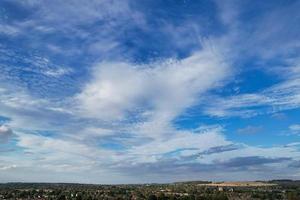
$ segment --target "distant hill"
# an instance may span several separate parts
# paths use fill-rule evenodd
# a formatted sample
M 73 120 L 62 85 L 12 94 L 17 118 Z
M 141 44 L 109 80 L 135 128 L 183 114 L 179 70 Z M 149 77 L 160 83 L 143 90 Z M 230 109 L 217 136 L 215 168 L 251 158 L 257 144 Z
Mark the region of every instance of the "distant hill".
M 211 181 L 183 181 L 179 182 L 174 182 L 174 184 L 208 184 L 213 182 Z
M 300 186 L 300 180 L 295 180 L 285 179 L 281 179 L 279 180 L 272 180 L 268 182 L 270 183 L 274 183 L 279 185 L 294 186 Z
M 197 185 L 216 187 L 261 187 L 274 186 L 278 185 L 276 183 L 272 183 L 256 181 L 241 181 L 237 182 L 219 182 L 204 184 L 199 184 Z
M 162 183 L 158 184 L 159 185 L 178 184 L 204 185 L 211 186 L 228 186 L 235 187 L 242 186 L 240 187 L 247 186 L 270 186 L 274 185 L 291 186 L 300 186 L 300 180 L 279 179 L 281 180 L 259 181 L 241 181 L 223 182 L 201 181 L 183 181 L 170 183 L 160 184 Z M 43 188 L 47 187 L 58 188 L 63 188 L 61 189 L 68 187 L 78 188 L 87 187 L 91 188 L 101 186 L 112 186 L 114 185 L 100 184 L 93 184 L 71 183 L 34 183 L 14 182 L 11 182 L 7 183 L 0 183 L 0 188 Z M 146 185 L 144 184 L 120 184 L 123 185 L 133 186 L 136 185 Z M 157 185 L 155 182 L 150 184 L 146 184 L 149 185 Z M 119 184 L 115 184 L 115 186 L 121 185 Z

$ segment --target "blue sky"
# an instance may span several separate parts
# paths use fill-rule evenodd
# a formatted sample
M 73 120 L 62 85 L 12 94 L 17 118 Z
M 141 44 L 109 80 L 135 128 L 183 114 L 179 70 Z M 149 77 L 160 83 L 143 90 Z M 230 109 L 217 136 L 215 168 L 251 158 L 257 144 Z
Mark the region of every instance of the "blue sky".
M 126 183 L 165 182 L 187 180 L 258 180 L 286 178 L 300 179 L 300 14 L 300 2 L 291 0 L 243 1 L 227 0 L 223 1 L 211 0 L 174 0 L 138 1 L 130 0 L 114 1 L 104 0 L 92 1 L 74 0 L 70 1 L 46 0 L 1 0 L 0 8 L 0 182 L 16 181 L 105 183 Z

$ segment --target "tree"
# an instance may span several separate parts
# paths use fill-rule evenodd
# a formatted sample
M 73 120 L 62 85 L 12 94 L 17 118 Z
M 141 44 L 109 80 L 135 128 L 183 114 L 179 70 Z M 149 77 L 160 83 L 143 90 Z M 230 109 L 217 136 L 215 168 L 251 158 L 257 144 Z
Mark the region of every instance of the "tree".
M 167 200 L 167 198 L 164 193 L 159 193 L 159 194 L 157 198 L 159 200 Z
M 58 196 L 58 200 L 66 200 L 66 199 L 65 195 L 61 194 Z
M 288 192 L 287 195 L 287 199 L 290 200 L 299 200 L 299 197 L 296 192 L 292 191 L 294 192 Z
M 153 194 L 152 194 L 148 196 L 148 200 L 157 200 L 157 197 Z

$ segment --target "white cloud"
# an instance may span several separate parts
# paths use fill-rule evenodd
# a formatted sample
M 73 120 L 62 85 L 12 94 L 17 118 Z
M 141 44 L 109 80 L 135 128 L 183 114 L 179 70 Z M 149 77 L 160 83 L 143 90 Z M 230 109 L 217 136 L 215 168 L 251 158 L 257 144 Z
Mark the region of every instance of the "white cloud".
M 221 55 L 208 49 L 204 49 L 187 58 L 180 60 L 171 60 L 167 62 L 159 62 L 148 65 L 142 65 L 140 66 L 128 63 L 109 63 L 105 62 L 101 63 L 94 68 L 92 80 L 86 84 L 81 93 L 76 96 L 81 110 L 85 116 L 99 118 L 103 120 L 120 120 L 129 114 L 142 114 L 142 116 L 150 116 L 154 118 L 166 118 L 167 122 L 171 120 L 190 106 L 196 103 L 196 101 L 202 94 L 215 87 L 227 76 L 228 68 Z
M 227 161 L 234 158 L 241 157 L 251 157 L 255 156 L 269 158 L 290 158 L 299 160 L 300 159 L 300 155 L 298 151 L 297 152 L 297 147 L 292 146 L 290 147 L 271 147 L 267 148 L 244 145 L 243 146 L 243 147 L 235 150 L 222 152 L 214 154 L 206 155 L 203 156 L 198 159 L 199 162 L 208 163 L 213 163 L 216 161 L 223 161 L 221 162 Z
M 5 24 L 0 24 L 0 35 L 3 34 L 11 36 L 14 36 L 18 34 L 19 33 L 19 29 L 17 27 Z
M 55 138 L 38 135 L 28 134 L 17 132 L 18 138 L 17 146 L 23 148 L 27 155 L 27 164 L 21 163 L 20 162 L 19 166 L 23 166 L 29 167 L 34 166 L 37 161 L 41 167 L 56 171 L 65 170 L 63 166 L 69 166 L 67 171 L 86 170 L 93 168 L 98 165 L 107 165 L 107 163 L 111 163 L 117 159 L 116 154 L 112 151 L 105 150 L 94 146 L 90 146 L 81 142 L 79 142 L 70 138 Z
M 16 134 L 17 146 L 21 151 L 12 155 L 0 155 L 1 162 L 9 164 L 0 166 L 0 171 L 15 168 L 21 172 L 20 177 L 24 177 L 24 170 L 32 169 L 32 177 L 26 179 L 39 181 L 36 174 L 45 175 L 40 171 L 63 172 L 63 176 L 56 176 L 65 182 L 67 177 L 65 171 L 71 172 L 70 178 L 77 172 L 81 178 L 88 172 L 95 172 L 93 179 L 96 182 L 108 175 L 110 179 L 114 172 L 107 170 L 113 167 L 117 171 L 126 165 L 130 167 L 134 165 L 142 167 L 150 163 L 156 166 L 167 163 L 157 170 L 162 171 L 172 168 L 173 162 L 195 177 L 197 169 L 203 165 L 208 166 L 208 170 L 219 164 L 226 170 L 226 164 L 237 158 L 266 161 L 266 165 L 274 165 L 283 159 L 300 160 L 299 153 L 294 144 L 290 144 L 285 147 L 254 147 L 236 143 L 227 139 L 220 127 L 192 130 L 179 130 L 172 122 L 193 105 L 203 104 L 206 114 L 217 116 L 250 116 L 262 113 L 298 107 L 300 103 L 299 74 L 299 66 L 289 67 L 285 75 L 286 80 L 272 87 L 250 94 L 242 94 L 225 98 L 221 97 L 214 97 L 206 101 L 207 93 L 219 86 L 234 72 L 227 62 L 244 53 L 251 54 L 258 51 L 265 58 L 274 55 L 284 55 L 283 48 L 272 48 L 279 51 L 261 49 L 261 43 L 273 47 L 294 47 L 293 42 L 288 44 L 269 42 L 269 33 L 261 24 L 249 38 L 247 33 L 239 31 L 238 10 L 230 10 L 226 13 L 221 13 L 222 22 L 231 28 L 229 35 L 217 39 L 217 47 L 203 44 L 203 48 L 186 58 L 165 60 L 147 64 L 138 64 L 123 60 L 119 53 L 123 50 L 118 37 L 124 27 L 136 25 L 140 28 L 146 28 L 143 14 L 132 10 L 127 1 L 110 1 L 106 0 L 85 2 L 79 0 L 69 3 L 55 1 L 45 1 L 28 0 L 16 3 L 34 11 L 27 21 L 22 20 L 11 25 L 0 25 L 5 28 L 1 33 L 21 37 L 26 34 L 26 40 L 31 41 L 33 47 L 45 46 L 57 55 L 62 54 L 67 57 L 87 53 L 99 56 L 101 60 L 106 60 L 95 65 L 91 71 L 91 79 L 86 82 L 80 90 L 71 100 L 58 98 L 58 102 L 37 97 L 26 90 L 20 90 L 13 86 L 0 88 L 0 113 L 12 119 L 7 123 L 13 130 L 24 129 Z M 59 85 L 73 85 L 68 81 L 56 84 L 51 81 L 73 72 L 69 68 L 57 65 L 45 57 L 34 56 L 24 57 L 15 52 L 0 48 L 4 60 L 8 59 L 27 62 L 29 67 L 22 69 L 39 75 L 32 90 L 42 89 L 39 94 L 49 94 L 48 87 L 53 84 L 55 91 Z M 158 30 L 168 34 L 175 48 L 188 50 L 191 46 L 199 48 L 198 41 L 200 26 L 188 20 L 181 27 L 169 23 Z M 22 81 L 18 76 L 22 73 L 20 66 L 8 66 L 2 69 L 3 74 L 15 79 L 9 81 L 16 84 Z M 70 37 L 73 45 L 67 46 L 71 42 L 53 44 L 53 37 L 47 42 L 44 34 L 58 33 Z M 125 146 L 121 151 L 104 149 L 100 144 L 104 144 L 114 142 Z M 262 23 L 271 26 L 273 34 L 284 30 L 280 24 Z M 0 126 L 0 134 L 6 135 L 12 130 L 5 126 Z M 239 5 L 224 4 L 221 9 L 238 9 Z M 257 128 L 247 127 L 242 132 L 256 132 Z M 298 131 L 298 125 L 292 125 L 290 130 Z M 102 170 L 110 171 L 104 175 L 96 173 Z M 95 31 L 79 27 L 93 26 Z M 74 41 L 80 41 L 80 50 Z M 227 172 L 222 177 L 232 177 Z M 48 77 L 44 80 L 40 80 L 41 75 Z M 259 105 L 268 109 L 256 109 Z M 260 39 L 252 45 L 255 37 Z M 268 22 L 269 17 L 265 17 L 263 21 Z M 30 83 L 34 82 L 30 73 Z M 106 21 L 103 26 L 97 23 Z M 134 168 L 127 171 L 135 173 Z M 73 83 L 77 89 L 79 83 Z M 28 34 L 32 29 L 35 34 Z M 33 44 L 36 40 L 40 44 Z M 28 83 L 26 78 L 24 85 Z
M 294 134 L 300 134 L 300 124 L 294 124 L 289 126 L 289 130 Z
M 155 140 L 146 144 L 139 145 L 130 149 L 128 154 L 132 156 L 137 160 L 140 156 L 147 158 L 153 156 L 159 158 L 163 155 L 167 153 L 173 152 L 178 150 L 191 149 L 195 150 L 199 152 L 207 150 L 211 148 L 219 146 L 223 146 L 231 144 L 231 142 L 227 141 L 222 133 L 220 128 L 213 128 L 208 130 L 199 132 L 195 131 L 179 131 L 173 130 L 173 135 L 169 138 L 162 139 L 158 140 Z M 135 162 L 139 162 L 138 160 Z
M 261 132 L 263 130 L 262 126 L 246 126 L 246 127 L 238 129 L 237 132 L 241 134 L 255 134 Z
M 0 170 L 8 170 L 13 169 L 17 167 L 16 165 L 0 165 Z
M 224 3 L 220 1 L 215 1 L 216 4 L 219 11 L 218 13 L 221 23 L 222 21 L 228 30 L 229 33 L 220 38 L 220 42 L 225 44 L 225 48 L 231 53 L 227 55 L 236 60 L 250 56 L 255 56 L 264 60 L 275 58 L 279 56 L 282 58 L 290 58 L 290 55 L 297 51 L 299 48 L 299 28 L 295 28 L 295 22 L 299 20 L 298 9 L 300 5 L 299 2 L 295 2 L 278 7 L 276 4 L 270 5 L 268 12 L 257 11 L 257 15 L 246 19 L 242 17 L 248 12 L 248 9 L 253 9 L 251 1 L 243 1 L 229 0 Z
M 11 120 L 6 124 L 13 129 L 17 130 L 18 129 L 37 130 L 41 129 L 42 130 L 48 129 L 50 130 L 57 129 L 57 127 L 53 127 L 51 124 L 55 123 L 57 124 L 62 118 L 67 119 L 62 115 L 69 115 L 70 110 L 66 107 L 63 106 L 64 102 L 60 101 L 59 103 L 52 101 L 50 101 L 44 98 L 39 98 L 32 96 L 29 92 L 24 89 L 12 85 L 8 86 L 3 84 L 3 88 L 0 88 L 0 93 L 1 97 L 0 102 L 0 107 L 1 115 L 9 117 Z
M 0 143 L 4 143 L 8 142 L 8 141 L 13 135 L 13 131 L 8 127 L 4 125 L 0 125 Z
M 299 108 L 300 106 L 300 68 L 298 59 L 294 59 L 289 66 L 281 67 L 275 71 L 273 75 L 280 74 L 280 77 L 285 79 L 284 80 L 274 85 L 264 89 L 255 93 L 247 93 L 224 97 L 215 96 L 208 100 L 214 99 L 214 103 L 210 104 L 208 101 L 208 106 L 204 108 L 204 113 L 209 115 L 222 117 L 227 116 L 236 116 L 249 117 L 260 114 L 269 113 L 275 113 L 284 110 Z

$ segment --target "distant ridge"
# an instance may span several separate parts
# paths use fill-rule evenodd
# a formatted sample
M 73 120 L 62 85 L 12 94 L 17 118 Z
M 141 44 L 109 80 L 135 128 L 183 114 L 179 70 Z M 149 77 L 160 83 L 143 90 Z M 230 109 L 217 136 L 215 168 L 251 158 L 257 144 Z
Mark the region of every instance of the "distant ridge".
M 33 182 L 14 182 L 0 183 L 0 187 L 20 186 L 21 187 L 32 187 L 32 186 L 36 187 L 51 186 L 55 187 L 72 186 L 101 186 L 122 185 L 156 185 L 177 184 L 194 184 L 212 186 L 225 186 L 227 185 L 236 186 L 240 185 L 245 186 L 249 186 L 278 185 L 300 185 L 300 180 L 284 179 L 273 179 L 275 180 L 261 181 L 260 180 L 254 181 L 219 181 L 215 182 L 211 181 L 182 181 L 166 183 L 142 183 L 130 184 L 132 183 L 126 184 L 105 184 L 83 183 L 61 183 Z

